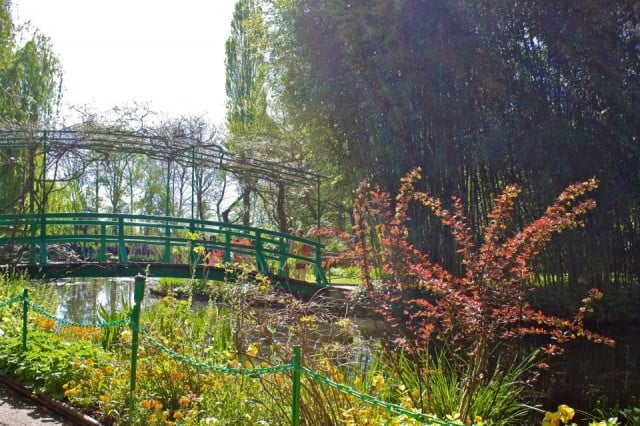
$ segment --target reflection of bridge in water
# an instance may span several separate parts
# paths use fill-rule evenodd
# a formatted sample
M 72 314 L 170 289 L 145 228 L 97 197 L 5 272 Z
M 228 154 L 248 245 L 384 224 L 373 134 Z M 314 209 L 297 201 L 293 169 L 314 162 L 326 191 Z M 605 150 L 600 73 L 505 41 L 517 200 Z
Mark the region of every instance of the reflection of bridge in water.
M 310 296 L 328 284 L 321 263 L 321 244 L 315 241 L 264 229 L 219 222 L 181 218 L 138 215 L 95 213 L 45 213 L 47 214 L 0 215 L 0 245 L 5 257 L 13 255 L 12 264 L 17 271 L 25 271 L 32 277 L 56 278 L 67 277 L 95 277 L 132 276 L 146 274 L 151 277 L 175 277 L 220 280 L 234 280 L 240 264 L 249 265 L 253 272 L 268 276 L 274 285 L 288 291 Z M 288 276 L 295 263 L 304 263 L 313 277 L 312 282 L 301 281 Z M 308 244 L 312 249 L 308 257 L 291 248 L 299 244 Z

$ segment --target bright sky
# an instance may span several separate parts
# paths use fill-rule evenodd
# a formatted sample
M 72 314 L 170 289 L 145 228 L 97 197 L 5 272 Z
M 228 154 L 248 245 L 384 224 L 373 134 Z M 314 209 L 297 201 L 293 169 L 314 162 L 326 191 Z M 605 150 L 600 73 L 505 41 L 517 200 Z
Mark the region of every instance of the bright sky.
M 203 115 L 213 124 L 223 124 L 225 115 L 225 93 L 224 46 L 229 34 L 235 0 L 12 0 L 12 9 L 17 22 L 29 21 L 32 27 L 49 37 L 63 67 L 64 104 L 86 106 L 97 112 L 104 112 L 115 106 L 131 106 L 135 103 L 148 104 L 151 110 L 168 116 Z

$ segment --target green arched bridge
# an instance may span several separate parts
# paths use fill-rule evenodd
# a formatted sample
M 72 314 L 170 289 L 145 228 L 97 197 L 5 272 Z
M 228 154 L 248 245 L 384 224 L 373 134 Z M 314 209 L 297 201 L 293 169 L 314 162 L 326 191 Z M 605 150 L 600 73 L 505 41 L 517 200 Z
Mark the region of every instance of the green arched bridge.
M 275 285 L 292 292 L 310 296 L 328 284 L 321 264 L 322 246 L 319 242 L 273 231 L 219 222 L 183 218 L 140 215 L 95 213 L 47 213 L 18 215 L 0 214 L 0 251 L 14 269 L 27 271 L 30 276 L 47 278 L 113 276 L 134 276 L 140 273 L 158 277 L 206 278 L 215 280 L 234 279 L 235 265 L 249 264 L 255 273 L 267 275 Z M 308 277 L 312 277 L 311 282 L 302 281 L 291 277 L 296 262 L 307 265 Z M 304 243 L 311 247 L 307 256 L 294 248 Z

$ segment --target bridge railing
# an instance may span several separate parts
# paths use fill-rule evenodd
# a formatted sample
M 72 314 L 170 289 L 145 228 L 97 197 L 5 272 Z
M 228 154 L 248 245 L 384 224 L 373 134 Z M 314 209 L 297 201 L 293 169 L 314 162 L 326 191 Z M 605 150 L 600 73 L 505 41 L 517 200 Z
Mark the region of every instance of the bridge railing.
M 274 231 L 220 222 L 185 218 L 103 213 L 45 213 L 47 214 L 0 215 L 0 246 L 26 246 L 28 254 L 28 263 L 44 265 L 49 264 L 48 249 L 52 244 L 67 244 L 81 260 L 102 262 L 113 261 L 123 264 L 136 260 L 169 263 L 187 263 L 194 264 L 206 262 L 213 266 L 238 262 L 254 263 L 258 272 L 286 275 L 289 263 L 304 263 L 312 267 L 318 285 L 327 285 L 327 280 L 321 265 L 322 253 L 322 244 L 316 241 Z M 311 247 L 310 254 L 305 255 L 294 248 L 304 243 Z M 201 246 L 200 256 L 192 249 Z

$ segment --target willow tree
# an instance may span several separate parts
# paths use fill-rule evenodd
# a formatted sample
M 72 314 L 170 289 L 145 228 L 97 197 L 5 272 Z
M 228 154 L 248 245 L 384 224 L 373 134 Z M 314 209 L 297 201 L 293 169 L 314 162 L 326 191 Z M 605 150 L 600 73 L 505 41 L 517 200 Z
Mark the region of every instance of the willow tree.
M 3 127 L 19 125 L 41 125 L 52 119 L 57 101 L 60 95 L 59 86 L 61 74 L 59 63 L 50 46 L 48 38 L 38 32 L 30 33 L 26 26 L 16 27 L 11 19 L 11 2 L 7 0 L 0 0 L 0 88 L 0 121 Z M 38 187 L 42 180 L 38 175 L 43 168 L 39 164 L 43 161 L 37 140 L 28 146 L 22 149 L 0 150 L 0 181 L 4 184 L 0 191 L 0 211 L 22 211 L 28 208 L 34 210 L 45 189 Z

